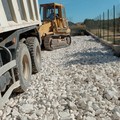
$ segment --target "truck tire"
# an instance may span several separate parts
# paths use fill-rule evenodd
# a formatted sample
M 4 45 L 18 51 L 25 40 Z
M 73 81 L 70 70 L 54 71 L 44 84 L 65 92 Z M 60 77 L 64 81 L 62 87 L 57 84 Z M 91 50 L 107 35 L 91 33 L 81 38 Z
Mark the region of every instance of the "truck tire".
M 26 41 L 26 44 L 29 50 L 31 56 L 32 64 L 32 73 L 34 73 L 34 74 L 40 71 L 41 69 L 41 48 L 37 38 L 35 37 L 28 37 Z
M 17 58 L 16 59 L 17 65 L 16 72 L 17 70 L 16 74 L 19 81 L 20 79 L 20 87 L 14 91 L 17 92 L 22 92 L 27 91 L 25 90 L 29 87 L 31 78 L 32 71 L 31 60 L 29 52 L 27 46 L 23 43 L 19 43 L 19 48 L 17 50 L 17 55 L 16 53 L 17 57 L 16 55 Z

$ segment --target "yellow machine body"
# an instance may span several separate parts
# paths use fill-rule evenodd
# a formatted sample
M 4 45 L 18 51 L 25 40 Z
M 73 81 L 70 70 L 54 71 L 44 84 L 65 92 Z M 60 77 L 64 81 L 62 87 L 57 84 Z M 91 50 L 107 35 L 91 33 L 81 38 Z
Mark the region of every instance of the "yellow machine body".
M 41 15 L 42 24 L 39 30 L 43 43 L 45 48 L 49 50 L 52 50 L 56 48 L 60 48 L 61 47 L 70 45 L 71 41 L 70 33 L 70 29 L 68 25 L 68 20 L 67 22 L 66 16 L 65 9 L 63 5 L 55 3 L 50 3 L 48 4 L 44 4 L 40 5 L 40 9 Z

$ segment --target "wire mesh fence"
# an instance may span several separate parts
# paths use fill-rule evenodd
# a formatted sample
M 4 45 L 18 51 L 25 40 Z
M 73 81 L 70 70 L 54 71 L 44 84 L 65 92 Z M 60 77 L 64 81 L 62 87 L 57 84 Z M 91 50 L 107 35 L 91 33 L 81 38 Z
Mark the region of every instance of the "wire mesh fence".
M 120 4 L 116 6 L 115 7 L 114 5 L 112 9 L 109 9 L 104 12 L 98 16 L 94 19 L 87 19 L 84 21 L 86 26 L 89 31 L 103 39 L 108 41 L 114 44 L 120 44 Z

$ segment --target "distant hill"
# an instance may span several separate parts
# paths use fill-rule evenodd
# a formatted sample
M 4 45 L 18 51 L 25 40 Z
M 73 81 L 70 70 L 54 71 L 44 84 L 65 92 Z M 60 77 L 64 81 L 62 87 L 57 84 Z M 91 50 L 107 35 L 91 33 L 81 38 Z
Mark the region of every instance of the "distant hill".
M 68 21 L 68 25 L 71 26 L 75 25 L 76 24 L 70 21 Z
M 76 23 L 74 23 L 70 21 L 68 23 L 71 30 L 71 34 L 72 36 L 79 35 L 83 35 L 86 28 L 85 25 L 81 24 L 80 22 Z

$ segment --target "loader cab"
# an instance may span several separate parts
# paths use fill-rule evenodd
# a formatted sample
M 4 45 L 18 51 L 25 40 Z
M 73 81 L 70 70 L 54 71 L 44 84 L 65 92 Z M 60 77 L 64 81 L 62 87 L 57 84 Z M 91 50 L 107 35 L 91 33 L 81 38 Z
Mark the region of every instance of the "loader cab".
M 44 24 L 44 29 L 48 28 L 47 31 L 56 33 L 57 34 L 66 33 L 64 34 L 69 33 L 70 33 L 70 30 L 68 26 L 68 22 L 66 18 L 66 15 L 64 6 L 60 4 L 54 3 L 51 3 L 47 4 L 41 4 L 40 7 L 40 11 L 42 23 L 43 26 Z
M 63 5 L 54 3 L 51 3 L 47 4 L 41 4 L 40 6 L 40 10 L 42 22 L 47 21 L 51 21 L 57 19 L 66 19 L 65 9 Z
M 68 26 L 67 20 L 66 17 L 65 9 L 63 5 L 55 3 L 51 3 L 47 4 L 41 4 L 40 7 L 41 18 L 42 22 L 53 21 L 54 21 L 54 22 L 58 28 L 59 27 L 63 28 L 67 26 Z

